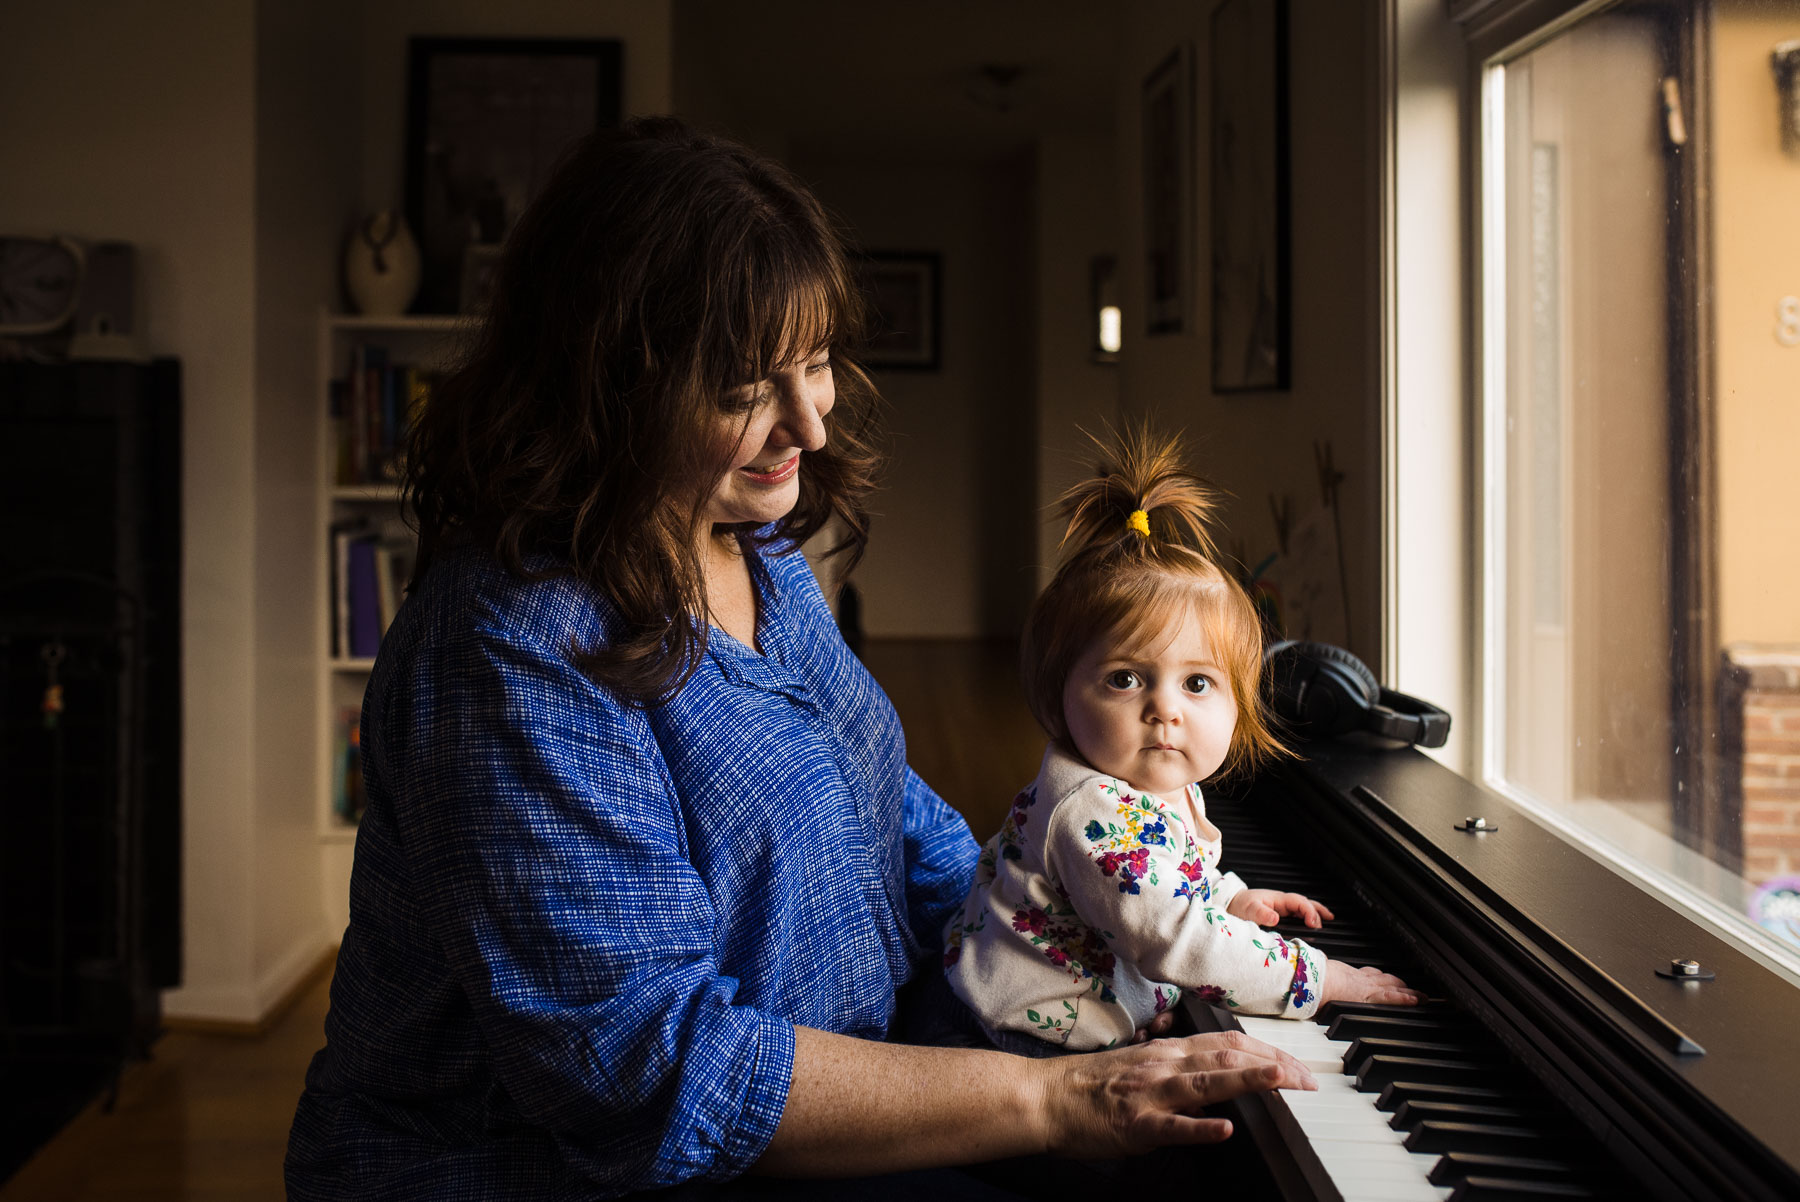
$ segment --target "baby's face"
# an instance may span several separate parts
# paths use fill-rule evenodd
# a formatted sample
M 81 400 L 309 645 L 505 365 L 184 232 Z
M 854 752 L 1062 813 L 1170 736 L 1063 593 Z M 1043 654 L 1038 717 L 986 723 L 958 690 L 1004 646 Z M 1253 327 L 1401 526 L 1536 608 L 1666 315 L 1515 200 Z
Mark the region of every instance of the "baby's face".
M 1237 719 L 1237 707 L 1222 667 L 1195 613 L 1188 611 L 1178 629 L 1142 647 L 1123 647 L 1107 636 L 1095 641 L 1076 662 L 1063 689 L 1063 712 L 1071 741 L 1090 766 L 1146 792 L 1173 796 L 1189 783 L 1209 777 L 1224 762 Z

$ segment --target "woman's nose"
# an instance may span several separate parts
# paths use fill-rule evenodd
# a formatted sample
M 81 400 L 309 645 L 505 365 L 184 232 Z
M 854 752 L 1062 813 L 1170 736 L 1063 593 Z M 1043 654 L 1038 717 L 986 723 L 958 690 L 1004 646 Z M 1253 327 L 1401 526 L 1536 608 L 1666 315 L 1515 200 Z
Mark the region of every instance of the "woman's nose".
M 790 396 L 784 420 L 789 444 L 805 451 L 817 451 L 825 445 L 826 437 L 824 418 L 831 408 L 834 400 L 834 394 L 828 374 L 823 381 L 803 380 Z

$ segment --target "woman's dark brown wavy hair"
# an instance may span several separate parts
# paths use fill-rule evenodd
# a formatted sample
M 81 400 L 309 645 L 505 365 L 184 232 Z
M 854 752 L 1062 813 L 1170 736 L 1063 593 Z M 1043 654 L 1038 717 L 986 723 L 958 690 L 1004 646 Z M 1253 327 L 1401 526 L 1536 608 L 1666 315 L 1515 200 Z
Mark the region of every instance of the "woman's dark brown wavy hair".
M 523 577 L 528 556 L 549 555 L 558 565 L 535 575 L 572 572 L 609 601 L 627 625 L 625 637 L 574 652 L 589 676 L 637 704 L 653 704 L 677 691 L 703 656 L 709 623 L 696 540 L 707 494 L 729 465 L 716 434 L 728 392 L 829 348 L 837 394 L 823 450 L 806 454 L 797 504 L 769 536 L 802 542 L 836 518 L 844 536 L 829 552 L 858 560 L 868 532 L 864 504 L 878 459 L 871 444 L 875 390 L 849 353 L 863 336 L 864 312 L 842 240 L 817 200 L 783 168 L 728 140 L 692 130 L 673 118 L 644 118 L 589 136 L 570 151 L 510 236 L 497 267 L 490 305 L 459 365 L 434 390 L 409 439 L 405 492 L 420 531 L 415 586 L 443 550 L 474 543 Z

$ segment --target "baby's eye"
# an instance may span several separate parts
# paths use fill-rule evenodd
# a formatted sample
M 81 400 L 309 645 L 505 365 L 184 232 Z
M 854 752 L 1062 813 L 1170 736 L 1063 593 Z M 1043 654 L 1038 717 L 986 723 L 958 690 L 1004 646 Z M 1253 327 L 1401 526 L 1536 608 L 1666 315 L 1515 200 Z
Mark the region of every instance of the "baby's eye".
M 1109 674 L 1106 679 L 1106 683 L 1113 688 L 1123 690 L 1138 687 L 1139 679 L 1136 673 L 1129 670 L 1118 670 Z
M 1203 675 L 1196 674 L 1187 678 L 1184 683 L 1187 691 L 1196 694 L 1203 695 L 1211 691 L 1215 686 L 1209 678 Z

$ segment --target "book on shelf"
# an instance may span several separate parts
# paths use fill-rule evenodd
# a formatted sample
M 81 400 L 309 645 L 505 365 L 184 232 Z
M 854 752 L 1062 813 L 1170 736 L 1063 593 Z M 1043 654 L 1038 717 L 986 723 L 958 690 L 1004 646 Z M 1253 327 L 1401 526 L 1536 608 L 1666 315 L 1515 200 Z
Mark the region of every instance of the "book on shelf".
M 331 528 L 331 654 L 340 659 L 373 657 L 397 612 L 415 563 L 416 545 L 411 536 L 373 530 L 366 519 L 356 518 L 334 524 Z
M 353 540 L 366 531 L 367 521 L 356 519 L 333 524 L 330 530 L 331 655 L 341 659 L 351 656 L 350 630 L 351 594 L 350 547 Z
M 345 376 L 330 383 L 329 400 L 336 454 L 334 458 L 335 481 L 340 485 L 396 484 L 403 475 L 404 450 L 409 427 L 427 401 L 437 375 L 419 364 L 394 362 L 385 346 L 359 341 L 352 346 Z
M 352 658 L 372 658 L 377 652 L 382 632 L 379 605 L 379 592 L 376 571 L 376 538 L 369 533 L 351 537 L 348 544 L 348 584 L 349 652 Z
M 334 735 L 333 778 L 333 814 L 342 820 L 353 824 L 359 821 L 366 806 L 366 797 L 360 763 L 360 712 L 357 707 L 340 707 Z

